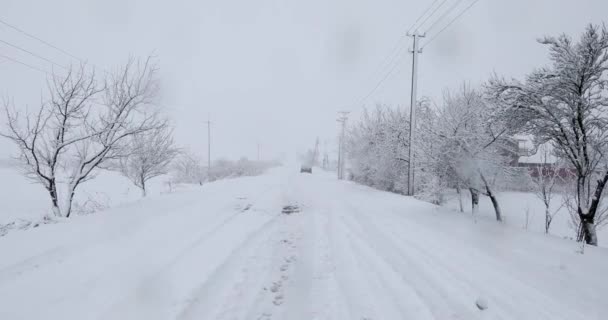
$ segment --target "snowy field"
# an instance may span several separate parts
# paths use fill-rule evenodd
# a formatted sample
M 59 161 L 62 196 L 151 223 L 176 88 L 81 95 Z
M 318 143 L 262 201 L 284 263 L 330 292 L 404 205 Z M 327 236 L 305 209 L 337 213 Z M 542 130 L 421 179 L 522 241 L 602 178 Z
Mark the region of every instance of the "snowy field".
M 538 233 L 544 233 L 545 213 L 545 209 L 544 205 L 540 199 L 536 197 L 534 193 L 528 192 L 501 192 L 498 196 L 500 206 L 502 210 L 504 223 L 512 227 Z M 575 232 L 570 224 L 570 217 L 566 207 L 561 205 L 562 203 L 561 195 L 557 194 L 551 203 L 551 212 L 557 212 L 551 224 L 549 234 L 552 236 L 570 239 L 575 238 Z M 479 215 L 485 219 L 491 220 L 495 219 L 495 214 L 490 199 L 484 196 L 480 196 L 480 208 Z M 599 246 L 608 247 L 608 227 L 598 228 Z M 459 210 L 459 205 L 457 196 L 454 192 L 449 198 L 445 207 L 455 211 Z M 463 201 L 465 213 L 471 214 L 470 194 L 467 192 L 463 192 Z
M 587 246 L 584 254 L 577 253 L 581 246 L 571 241 L 524 230 L 516 224 L 500 225 L 488 218 L 474 223 L 470 216 L 401 196 L 342 181 L 327 173 L 300 174 L 293 168 L 277 168 L 262 176 L 225 180 L 169 194 L 156 194 L 145 199 L 123 204 L 92 215 L 74 217 L 71 221 L 8 234 L 0 239 L 0 319 L 381 319 L 602 319 L 608 310 L 603 294 L 608 291 L 608 250 Z M 283 206 L 296 205 L 300 211 L 283 215 Z M 35 199 L 29 193 L 19 199 Z M 32 204 L 24 212 L 38 209 Z M 475 303 L 488 307 L 483 312 Z
M 20 219 L 36 221 L 41 219 L 45 215 L 51 215 L 50 198 L 43 186 L 24 178 L 16 168 L 5 165 L 0 167 L 0 202 L 2 206 L 0 213 L 0 225 Z M 77 192 L 75 197 L 76 207 L 83 205 L 87 208 L 92 208 L 94 204 L 98 207 L 112 207 L 117 205 L 135 201 L 141 198 L 141 191 L 128 180 L 116 172 L 102 171 L 96 178 L 83 184 Z M 150 181 L 150 194 L 155 195 L 168 192 L 169 188 L 164 182 L 164 176 Z

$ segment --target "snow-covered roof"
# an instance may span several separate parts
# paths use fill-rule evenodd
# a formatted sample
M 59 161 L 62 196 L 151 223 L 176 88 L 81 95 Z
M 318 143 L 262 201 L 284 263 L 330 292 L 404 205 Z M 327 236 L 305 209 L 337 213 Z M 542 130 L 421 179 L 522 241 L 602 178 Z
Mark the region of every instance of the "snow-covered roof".
M 517 137 L 518 143 L 518 151 L 520 155 L 518 161 L 520 163 L 541 163 L 552 164 L 557 162 L 558 158 L 553 154 L 553 150 L 552 146 L 548 143 L 542 144 L 536 148 L 535 147 L 530 137 Z

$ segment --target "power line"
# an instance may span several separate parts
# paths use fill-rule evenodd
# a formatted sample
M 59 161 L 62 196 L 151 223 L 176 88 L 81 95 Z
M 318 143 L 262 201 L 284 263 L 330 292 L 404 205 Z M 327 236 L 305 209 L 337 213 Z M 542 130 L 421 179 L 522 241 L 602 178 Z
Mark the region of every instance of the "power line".
M 372 77 L 374 77 L 381 71 L 385 69 L 390 66 L 399 55 L 402 51 L 403 41 L 403 37 L 399 37 L 398 41 L 394 45 L 390 51 L 390 53 L 384 57 L 375 72 L 372 73 Z M 427 14 L 434 6 L 439 0 L 434 0 L 423 12 L 407 30 L 406 34 L 410 33 L 421 19 L 427 15 Z M 443 0 L 435 10 L 428 16 L 425 19 L 416 29 L 416 31 L 438 10 L 447 0 Z
M 388 55 L 384 57 L 381 63 L 374 73 L 371 74 L 375 77 L 381 70 L 386 70 L 386 72 L 372 88 L 372 89 L 365 94 L 360 100 L 359 98 L 357 105 L 362 107 L 366 100 L 373 95 L 382 84 L 388 79 L 400 62 L 396 62 L 403 51 L 403 39 L 401 36 L 393 47 Z M 442 0 L 436 8 L 435 5 L 441 0 L 434 0 L 415 21 L 406 32 L 408 35 L 416 26 L 415 32 L 427 22 L 437 11 L 439 9 L 445 4 L 447 0 Z M 426 16 L 426 18 L 416 27 L 419 21 Z M 430 11 L 431 13 L 427 16 Z
M 400 65 L 401 61 L 398 58 L 400 54 L 397 54 L 393 60 L 392 64 L 392 66 L 376 84 L 371 90 L 367 92 L 367 94 L 360 99 L 358 103 L 358 105 L 362 108 L 364 104 L 377 90 L 392 74 L 396 68 L 396 67 Z M 399 53 L 403 52 L 403 47 L 399 52 Z
M 393 63 L 395 55 L 401 53 L 403 38 L 404 37 L 400 37 L 399 39 L 393 47 L 390 54 L 386 56 L 383 62 L 380 66 L 386 67 L 392 63 Z M 427 15 L 427 14 L 434 6 L 439 0 L 434 0 L 423 12 L 407 30 L 405 34 L 409 34 L 416 26 L 421 19 Z M 432 15 L 434 15 L 435 11 L 443 5 L 447 0 L 443 0 L 435 10 L 428 16 L 425 19 L 414 31 L 414 32 L 418 30 Z M 391 62 L 387 64 L 388 60 L 392 60 Z
M 63 69 L 68 70 L 68 68 L 57 63 L 49 59 L 39 55 L 33 52 L 16 45 L 8 42 L 4 40 L 0 39 L 0 42 L 5 44 L 9 46 L 29 54 L 35 57 L 48 62 L 55 66 L 57 66 Z
M 0 23 L 18 32 L 27 36 L 28 37 L 38 41 L 62 53 L 83 63 L 87 62 L 86 61 L 52 44 L 42 39 L 23 30 L 19 28 L 0 19 Z
M 421 49 L 423 49 L 429 44 L 436 38 L 446 29 L 458 19 L 475 4 L 480 0 L 474 0 L 471 4 L 462 11 L 456 16 L 445 26 L 438 32 L 434 35 L 423 45 Z
M 383 70 L 390 66 L 399 55 L 403 48 L 403 39 L 401 36 L 398 41 L 395 44 L 390 51 L 390 53 L 383 58 L 382 61 L 375 70 L 376 71 L 372 73 L 372 78 L 374 78 Z
M 0 23 L 30 38 L 40 42 L 47 46 L 52 48 L 62 53 L 67 56 L 77 60 L 82 64 L 88 64 L 102 71 L 106 74 L 111 74 L 105 68 L 101 68 L 93 63 L 88 62 L 84 59 L 77 56 L 71 53 L 40 38 L 19 28 L 16 26 L 0 19 Z M 48 59 L 45 59 L 38 56 L 40 58 L 48 61 Z M 59 66 L 65 69 L 68 69 L 63 66 Z
M 420 20 L 427 15 L 428 12 L 433 8 L 436 3 L 441 0 L 434 0 L 415 21 L 407 30 L 405 34 L 409 34 L 416 27 L 415 32 L 422 26 L 423 26 L 426 21 L 435 14 L 435 12 L 448 0 L 443 0 L 424 20 L 420 25 L 416 26 Z M 400 53 L 402 45 L 403 39 L 404 38 L 400 37 L 393 47 L 390 54 L 386 56 L 382 63 L 380 64 L 381 68 L 387 67 L 393 62 L 387 63 L 390 59 L 394 61 L 395 54 Z
M 413 32 L 416 33 L 420 27 L 422 27 L 437 11 L 438 10 L 445 4 L 447 0 L 443 0 L 431 13 L 431 14 L 426 17 L 422 22 Z M 432 5 L 431 6 L 432 8 Z M 430 7 L 429 8 L 430 10 Z
M 18 60 L 2 54 L 0 54 L 0 57 L 2 57 L 8 60 L 22 65 L 29 68 L 45 74 L 50 76 L 51 74 L 39 68 L 28 64 L 20 61 Z
M 458 0 L 454 2 L 451 7 L 450 7 L 437 19 L 432 23 L 430 27 L 429 26 L 425 32 L 426 33 L 427 33 L 440 22 L 450 13 L 464 0 Z
M 439 0 L 434 0 L 429 7 L 427 7 L 423 13 L 419 16 L 408 30 L 409 33 L 414 27 L 415 27 L 422 17 L 424 17 Z M 446 1 L 448 0 L 444 0 L 444 2 Z

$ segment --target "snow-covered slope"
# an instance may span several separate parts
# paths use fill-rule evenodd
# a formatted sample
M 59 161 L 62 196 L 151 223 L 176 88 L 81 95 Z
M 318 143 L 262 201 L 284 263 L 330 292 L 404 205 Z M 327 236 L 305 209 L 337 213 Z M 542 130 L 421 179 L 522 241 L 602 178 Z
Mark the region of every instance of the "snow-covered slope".
M 187 191 L 157 196 L 90 216 L 76 217 L 72 221 L 9 234 L 0 240 L 0 319 L 374 319 L 604 319 L 608 312 L 604 297 L 608 289 L 608 250 L 601 248 L 586 248 L 584 254 L 577 253 L 579 246 L 574 242 L 519 230 L 483 219 L 475 223 L 470 217 L 408 198 L 337 180 L 326 173 L 300 174 L 290 168 L 279 168 L 264 176 L 221 181 Z M 300 212 L 281 214 L 285 205 L 298 205 Z M 475 304 L 488 306 L 483 312 Z
M 48 194 L 42 185 L 25 178 L 15 166 L 3 166 L 0 158 L 0 201 L 1 205 L 0 214 L 0 225 L 20 219 L 35 221 L 41 220 L 44 215 L 51 215 L 50 199 Z M 76 193 L 74 206 L 73 210 L 78 211 L 77 205 L 94 202 L 100 206 L 106 206 L 110 207 L 134 201 L 141 198 L 141 191 L 128 180 L 117 172 L 107 171 L 100 171 L 93 180 L 83 183 Z M 168 191 L 165 182 L 168 177 L 162 176 L 150 181 L 149 195 L 157 195 Z
M 532 192 L 518 192 L 506 191 L 498 194 L 498 198 L 501 208 L 503 216 L 503 222 L 507 225 L 516 228 L 520 228 L 532 232 L 545 233 L 544 218 L 545 220 L 545 207 L 543 202 Z M 556 193 L 551 203 L 551 212 L 556 213 L 550 227 L 550 234 L 562 238 L 573 239 L 576 235 L 575 228 L 573 228 L 570 216 L 568 210 L 563 204 L 563 200 L 562 195 Z M 479 211 L 478 215 L 490 219 L 494 219 L 495 215 L 494 209 L 489 197 L 480 197 Z M 608 248 L 608 227 L 604 226 L 600 226 L 597 230 L 599 241 L 599 246 Z M 459 209 L 458 195 L 455 192 L 449 196 L 445 207 L 455 211 Z M 471 214 L 470 195 L 468 192 L 463 192 L 463 201 L 465 212 L 470 215 Z

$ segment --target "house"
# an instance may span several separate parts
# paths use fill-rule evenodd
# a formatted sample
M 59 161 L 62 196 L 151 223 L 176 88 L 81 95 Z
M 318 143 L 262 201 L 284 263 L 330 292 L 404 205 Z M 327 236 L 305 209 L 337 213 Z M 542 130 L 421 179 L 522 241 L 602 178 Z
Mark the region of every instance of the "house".
M 532 137 L 526 136 L 516 136 L 517 146 L 517 152 L 516 156 L 515 167 L 528 168 L 528 172 L 532 178 L 536 178 L 541 175 L 546 176 L 552 176 L 556 170 L 560 178 L 565 179 L 571 178 L 574 174 L 573 169 L 562 166 L 557 166 L 559 159 L 553 152 L 553 148 L 550 143 L 546 143 L 536 146 L 533 143 Z

